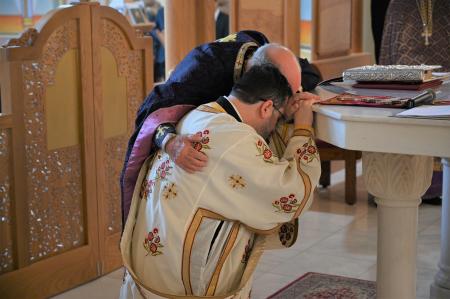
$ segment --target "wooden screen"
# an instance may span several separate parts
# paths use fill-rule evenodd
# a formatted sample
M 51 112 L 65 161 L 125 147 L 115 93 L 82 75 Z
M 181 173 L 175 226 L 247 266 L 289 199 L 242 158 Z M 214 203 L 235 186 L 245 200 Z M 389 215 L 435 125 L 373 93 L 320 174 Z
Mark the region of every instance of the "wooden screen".
M 2 98 L 2 113 L 0 117 L 0 251 L 2 255 L 0 262 L 0 291 L 3 298 L 44 298 L 90 280 L 119 266 L 118 242 L 120 231 L 119 171 L 122 165 L 127 139 L 133 128 L 134 115 L 139 104 L 152 86 L 151 40 L 137 37 L 124 17 L 111 8 L 89 3 L 56 10 L 43 17 L 36 29 L 30 30 L 1 50 L 0 58 Z

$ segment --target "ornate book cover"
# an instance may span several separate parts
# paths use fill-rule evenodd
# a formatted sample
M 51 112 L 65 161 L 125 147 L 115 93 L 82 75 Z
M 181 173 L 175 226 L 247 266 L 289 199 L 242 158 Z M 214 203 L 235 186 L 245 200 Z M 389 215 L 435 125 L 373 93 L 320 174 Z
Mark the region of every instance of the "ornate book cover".
M 343 78 L 345 81 L 350 80 L 361 82 L 371 82 L 375 81 L 382 82 L 396 82 L 400 81 L 407 82 L 424 82 L 433 79 L 432 75 L 432 71 L 441 67 L 438 65 L 372 65 L 368 66 L 365 66 L 348 69 L 343 72 Z
M 358 106 L 373 107 L 396 108 L 402 108 L 406 107 L 408 99 L 404 98 L 393 97 L 387 96 L 362 96 L 345 93 L 343 93 L 327 100 L 319 102 L 320 104 L 327 105 L 343 105 Z
M 320 102 L 320 104 L 325 105 L 333 105 L 356 106 L 372 107 L 385 108 L 407 108 L 409 98 L 404 98 L 385 96 L 364 96 L 351 94 L 347 93 L 344 93 Z M 434 100 L 432 105 L 450 105 L 450 100 L 440 99 L 442 100 Z

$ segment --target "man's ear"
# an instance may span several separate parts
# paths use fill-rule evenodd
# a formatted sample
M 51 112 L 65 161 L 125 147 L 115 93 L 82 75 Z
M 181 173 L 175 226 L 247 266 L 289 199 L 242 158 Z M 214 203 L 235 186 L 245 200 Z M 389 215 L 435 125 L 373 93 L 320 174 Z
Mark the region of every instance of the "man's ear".
M 259 112 L 260 112 L 260 117 L 264 119 L 271 117 L 273 112 L 273 104 L 272 100 L 266 100 L 262 102 Z

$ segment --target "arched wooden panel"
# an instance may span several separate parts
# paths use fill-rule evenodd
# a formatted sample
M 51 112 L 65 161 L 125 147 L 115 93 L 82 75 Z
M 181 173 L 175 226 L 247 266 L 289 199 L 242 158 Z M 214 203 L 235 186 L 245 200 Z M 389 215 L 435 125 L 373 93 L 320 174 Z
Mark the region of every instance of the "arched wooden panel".
M 97 197 L 99 204 L 99 236 L 101 256 L 101 272 L 106 273 L 120 267 L 122 263 L 118 245 L 121 233 L 121 204 L 119 179 L 129 138 L 135 129 L 134 122 L 136 113 L 142 101 L 150 91 L 153 85 L 152 42 L 150 38 L 137 37 L 135 32 L 126 19 L 114 9 L 95 5 L 92 10 L 93 37 L 93 64 L 95 119 L 96 134 L 95 138 L 97 171 Z
M 265 34 L 271 42 L 281 43 L 291 49 L 295 53 L 299 53 L 299 39 L 300 17 L 300 5 L 299 0 L 231 0 L 230 22 L 231 26 L 231 32 L 243 30 L 256 30 Z
M 55 77 L 52 84 L 47 86 L 43 103 L 45 111 L 45 115 L 52 115 L 46 121 L 46 128 L 47 150 L 55 150 L 64 147 L 76 146 L 80 144 L 81 112 L 80 97 L 81 99 L 81 83 L 79 59 L 79 53 L 78 49 L 70 49 L 61 57 L 55 71 Z

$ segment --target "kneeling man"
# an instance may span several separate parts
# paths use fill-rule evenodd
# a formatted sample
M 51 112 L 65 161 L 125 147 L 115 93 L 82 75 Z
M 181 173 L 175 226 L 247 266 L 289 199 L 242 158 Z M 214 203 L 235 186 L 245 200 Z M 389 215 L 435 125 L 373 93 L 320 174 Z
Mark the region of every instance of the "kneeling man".
M 177 125 L 177 134 L 198 134 L 202 141 L 195 144 L 193 148 L 208 155 L 209 162 L 204 171 L 189 174 L 174 164 L 164 152 L 160 151 L 142 167 L 133 196 L 132 204 L 121 242 L 121 249 L 127 270 L 121 292 L 121 298 L 152 298 L 209 296 L 220 298 L 248 298 L 251 287 L 252 274 L 264 247 L 265 235 L 277 233 L 283 223 L 291 221 L 307 210 L 312 201 L 313 192 L 320 175 L 320 163 L 312 132 L 312 99 L 294 103 L 298 109 L 294 114 L 294 132 L 288 142 L 283 156 L 277 157 L 265 142 L 278 123 L 295 105 L 287 101 L 293 94 L 287 79 L 272 64 L 251 67 L 234 86 L 229 96 L 199 107 L 186 115 Z

